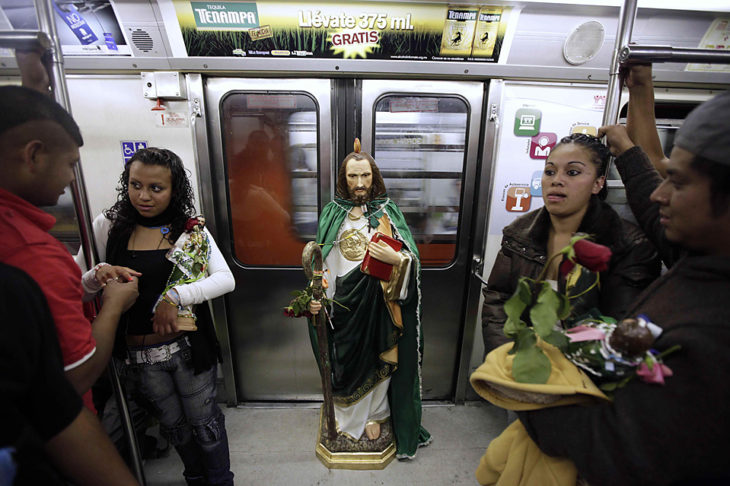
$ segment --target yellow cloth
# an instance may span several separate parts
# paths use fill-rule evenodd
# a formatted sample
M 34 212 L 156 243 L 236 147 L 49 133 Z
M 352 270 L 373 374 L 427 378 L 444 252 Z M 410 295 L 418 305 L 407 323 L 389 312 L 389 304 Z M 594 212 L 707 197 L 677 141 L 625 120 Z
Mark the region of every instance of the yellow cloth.
M 507 343 L 489 353 L 484 362 L 470 377 L 471 384 L 479 395 L 499 407 L 514 410 L 533 410 L 547 407 L 589 402 L 594 398 L 608 399 L 585 374 L 564 356 L 560 350 L 540 340 L 539 344 L 551 362 L 551 373 L 546 384 L 517 383 L 512 376 L 512 363 L 515 356 L 507 354 L 514 344 Z M 519 419 L 505 429 L 502 434 L 491 442 L 476 471 L 476 478 L 481 485 L 513 486 L 569 486 L 576 484 L 577 470 L 570 459 L 550 457 L 541 452 L 529 436 Z
M 528 486 L 570 486 L 575 485 L 578 471 L 570 459 L 551 457 L 543 453 L 531 439 L 520 421 L 516 420 L 504 430 L 502 434 L 491 442 L 476 471 L 476 478 L 480 485 L 515 486 L 519 485 Z

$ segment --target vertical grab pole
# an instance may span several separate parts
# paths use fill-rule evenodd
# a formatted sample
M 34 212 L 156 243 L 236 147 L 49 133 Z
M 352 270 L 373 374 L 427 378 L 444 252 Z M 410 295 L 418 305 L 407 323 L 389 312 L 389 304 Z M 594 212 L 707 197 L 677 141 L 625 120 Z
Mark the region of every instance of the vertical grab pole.
M 71 114 L 71 109 L 65 77 L 61 48 L 53 14 L 52 0 L 34 0 L 38 21 L 39 30 L 48 34 L 51 41 L 51 47 L 52 63 L 49 78 L 55 100 Z M 81 165 L 77 163 L 74 169 L 75 179 L 70 186 L 75 209 L 79 226 L 82 247 L 87 268 L 92 268 L 98 260 L 98 255 L 91 227 L 91 217 Z M 125 397 L 116 368 L 113 363 L 109 363 L 108 369 L 119 411 L 123 429 L 128 442 L 133 471 L 138 481 L 142 486 L 146 485 L 140 452 Z
M 637 9 L 637 0 L 625 0 L 620 10 L 616 38 L 610 68 L 607 94 L 603 118 L 602 125 L 611 125 L 616 124 L 618 120 L 621 92 L 621 80 L 619 74 L 620 63 L 619 58 L 620 52 L 622 48 L 630 43 Z
M 35 0 L 35 4 L 40 31 L 45 32 L 49 35 L 51 43 L 50 49 L 52 57 L 51 70 L 49 77 L 55 100 L 71 114 L 71 110 L 63 64 L 63 58 L 53 15 L 51 0 Z M 87 268 L 92 268 L 97 260 L 98 256 L 90 224 L 91 218 L 81 165 L 77 163 L 74 169 L 75 179 L 70 186 L 78 221 L 83 251 Z

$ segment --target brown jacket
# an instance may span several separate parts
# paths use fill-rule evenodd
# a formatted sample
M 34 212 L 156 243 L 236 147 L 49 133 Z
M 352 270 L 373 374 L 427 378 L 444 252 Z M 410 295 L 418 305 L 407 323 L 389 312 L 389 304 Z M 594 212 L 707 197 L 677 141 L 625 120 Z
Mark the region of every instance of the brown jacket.
M 602 314 L 617 318 L 623 317 L 635 297 L 655 279 L 659 276 L 661 266 L 656 250 L 638 227 L 623 219 L 606 203 L 593 196 L 578 231 L 593 235 L 593 241 L 608 246 L 613 253 L 608 270 L 600 275 L 600 288 L 590 292 L 573 301 L 573 316 L 579 316 L 594 308 L 599 309 Z M 482 325 L 485 354 L 509 340 L 502 331 L 506 318 L 502 305 L 513 294 L 519 277 L 537 278 L 547 259 L 547 243 L 550 225 L 549 215 L 544 207 L 520 217 L 503 230 L 502 247 L 496 259 L 488 281 L 488 286 L 484 291 L 484 302 L 482 312 Z M 561 279 L 558 283 L 560 291 L 564 291 L 565 282 Z

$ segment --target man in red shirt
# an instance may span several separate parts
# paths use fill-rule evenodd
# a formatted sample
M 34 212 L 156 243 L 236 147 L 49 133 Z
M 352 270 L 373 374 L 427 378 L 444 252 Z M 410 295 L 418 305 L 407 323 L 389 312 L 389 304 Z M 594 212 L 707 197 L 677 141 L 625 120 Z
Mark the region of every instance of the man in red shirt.
M 92 326 L 83 314 L 80 270 L 65 247 L 48 233 L 56 219 L 37 206 L 55 205 L 68 184 L 74 180 L 74 167 L 79 159 L 79 148 L 83 142 L 78 126 L 63 108 L 44 94 L 27 88 L 5 86 L 0 88 L 0 165 L 0 233 L 2 237 L 0 248 L 0 262 L 15 266 L 25 271 L 39 284 L 48 302 L 55 323 L 63 358 L 64 370 L 68 379 L 89 405 L 89 389 L 105 368 L 110 358 L 119 317 L 135 301 L 137 294 L 136 278 L 124 283 L 113 281 L 106 286 L 101 309 Z

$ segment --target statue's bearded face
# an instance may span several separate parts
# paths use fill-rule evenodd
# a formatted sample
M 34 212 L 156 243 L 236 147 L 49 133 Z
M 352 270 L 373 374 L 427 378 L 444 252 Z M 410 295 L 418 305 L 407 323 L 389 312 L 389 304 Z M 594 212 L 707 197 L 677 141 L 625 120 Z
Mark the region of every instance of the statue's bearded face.
M 357 204 L 364 204 L 372 199 L 372 188 L 373 176 L 370 164 L 367 160 L 360 160 L 350 159 L 346 165 L 346 176 L 348 188 L 349 198 Z

